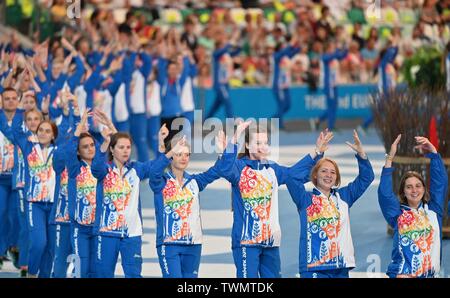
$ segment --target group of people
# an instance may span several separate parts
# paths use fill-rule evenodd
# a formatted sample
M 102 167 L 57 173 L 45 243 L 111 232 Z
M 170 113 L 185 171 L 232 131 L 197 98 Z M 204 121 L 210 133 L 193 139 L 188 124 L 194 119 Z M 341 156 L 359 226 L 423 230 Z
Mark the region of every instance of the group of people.
M 156 247 L 163 277 L 197 277 L 201 260 L 202 232 L 199 195 L 213 181 L 224 178 L 231 183 L 233 212 L 232 249 L 237 277 L 281 277 L 280 244 L 282 231 L 279 223 L 278 188 L 285 183 L 300 215 L 299 270 L 301 277 L 349 277 L 349 271 L 356 266 L 350 224 L 349 210 L 375 179 L 372 167 L 355 130 L 353 134 L 354 143 L 346 142 L 355 153 L 359 171 L 358 176 L 343 188 L 337 162 L 324 156 L 334 135 L 327 130 L 320 133 L 312 151 L 289 168 L 268 160 L 270 130 L 249 121 L 239 123 L 232 137 L 220 132 L 215 139 L 219 158 L 207 171 L 197 174 L 189 174 L 190 148 L 185 136 L 175 135 L 169 139 L 170 131 L 164 123 L 158 133 L 159 150 L 154 160 L 131 161 L 132 139 L 128 133 L 119 131 L 103 110 L 86 108 L 81 116 L 77 97 L 67 90 L 60 92 L 62 119 L 57 126 L 45 111 L 38 110 L 35 102 L 28 102 L 13 88 L 7 87 L 2 93 L 2 109 L 0 113 L 0 129 L 2 138 L 1 211 L 2 227 L 8 226 L 6 220 L 15 211 L 19 224 L 2 230 L 0 250 L 5 253 L 11 234 L 18 234 L 19 265 L 31 277 L 65 277 L 73 270 L 66 261 L 70 254 L 80 259 L 79 277 L 113 277 L 119 253 L 125 277 L 141 277 L 143 220 L 141 211 L 140 182 L 147 179 L 153 192 L 156 223 Z M 392 187 L 393 160 L 401 138 L 400 134 L 393 143 L 382 172 L 378 195 L 381 211 L 394 230 L 392 261 L 386 273 L 391 277 L 437 277 L 440 269 L 443 206 L 447 190 L 447 171 L 435 147 L 424 137 L 416 137 L 417 146 L 431 161 L 429 191 L 423 178 L 417 172 L 407 172 L 402 179 L 397 198 Z M 89 125 L 90 119 L 102 126 L 99 137 L 94 136 Z M 304 184 L 310 180 L 315 187 L 310 191 L 305 190 Z M 242 145 L 245 152 L 238 156 Z M 22 208 L 13 208 L 14 203 Z

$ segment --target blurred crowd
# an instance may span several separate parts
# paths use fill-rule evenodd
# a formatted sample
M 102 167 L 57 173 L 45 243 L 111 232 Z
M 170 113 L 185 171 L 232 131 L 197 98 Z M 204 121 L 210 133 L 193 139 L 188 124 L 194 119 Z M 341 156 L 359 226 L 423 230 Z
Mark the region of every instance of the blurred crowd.
M 208 88 L 212 86 L 211 56 L 218 38 L 224 34 L 230 39 L 238 33 L 238 45 L 242 50 L 239 55 L 232 57 L 231 86 L 236 87 L 247 85 L 270 85 L 272 72 L 271 59 L 273 52 L 294 38 L 299 41 L 302 50 L 288 61 L 292 85 L 303 84 L 318 85 L 318 80 L 311 80 L 312 74 L 320 72 L 320 58 L 328 42 L 334 42 L 338 48 L 348 49 L 347 57 L 339 62 L 338 84 L 361 83 L 375 83 L 377 79 L 376 69 L 380 53 L 390 39 L 395 38 L 399 44 L 399 51 L 394 64 L 398 71 L 405 59 L 412 56 L 417 49 L 425 45 L 431 45 L 443 50 L 449 40 L 450 0 L 424 0 L 379 0 L 374 1 L 362 0 L 251 1 L 191 1 L 181 0 L 173 1 L 153 0 L 97 0 L 81 1 L 80 18 L 68 18 L 68 3 L 64 0 L 40 0 L 38 8 L 32 6 L 34 1 L 20 0 L 7 0 L 7 14 L 10 20 L 14 18 L 10 11 L 20 15 L 21 22 L 16 21 L 16 28 L 40 42 L 49 36 L 62 36 L 72 44 L 82 46 L 85 55 L 117 38 L 120 24 L 126 24 L 137 34 L 141 48 L 148 48 L 151 54 L 164 42 L 169 45 L 170 54 L 180 53 L 185 43 L 193 55 L 198 69 L 198 75 L 194 82 L 198 86 Z

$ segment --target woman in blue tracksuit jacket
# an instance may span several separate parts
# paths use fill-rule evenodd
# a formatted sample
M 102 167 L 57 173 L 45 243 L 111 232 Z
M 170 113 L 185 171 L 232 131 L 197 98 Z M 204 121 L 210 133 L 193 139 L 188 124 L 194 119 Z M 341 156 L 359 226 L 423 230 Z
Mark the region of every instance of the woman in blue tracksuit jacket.
M 11 127 L 8 126 L 3 113 L 0 113 L 0 130 L 6 135 L 10 136 L 13 143 L 18 145 L 23 154 L 25 162 L 25 184 L 28 212 L 28 221 L 30 237 L 29 248 L 28 276 L 36 276 L 39 272 L 39 277 L 49 277 L 52 269 L 55 242 L 55 226 L 50 224 L 51 218 L 50 214 L 53 206 L 54 198 L 54 194 L 58 192 L 59 183 L 56 183 L 56 178 L 53 166 L 53 161 L 54 155 L 58 148 L 56 144 L 59 140 L 55 140 L 58 136 L 58 128 L 53 122 L 45 120 L 40 123 L 37 129 L 36 137 L 31 137 L 22 129 L 23 117 L 23 110 L 17 110 Z M 59 126 L 68 124 L 64 120 Z M 62 128 L 61 131 L 67 131 L 67 125 L 66 129 Z
M 63 123 L 70 123 L 69 119 L 72 113 L 73 117 L 72 124 L 67 127 L 64 125 L 59 127 L 60 133 L 65 138 L 61 138 L 59 144 L 60 149 L 55 152 L 53 159 L 53 167 L 55 174 L 57 187 L 55 187 L 55 199 L 50 216 L 50 222 L 55 225 L 56 230 L 55 241 L 55 255 L 53 263 L 53 272 L 52 277 L 59 278 L 63 278 L 67 277 L 67 273 L 68 265 L 67 258 L 73 251 L 71 240 L 71 224 L 69 216 L 68 201 L 68 172 L 66 155 L 70 132 L 74 132 L 76 123 L 80 122 L 78 104 L 74 101 L 73 109 L 69 109 L 68 101 L 63 112 Z M 72 94 L 69 95 L 74 99 Z
M 89 109 L 86 109 L 81 120 L 69 142 L 65 152 L 65 160 L 67 165 L 68 175 L 68 211 L 70 220 L 72 224 L 71 229 L 71 240 L 74 254 L 79 257 L 80 263 L 79 277 L 83 278 L 96 277 L 96 271 L 95 262 L 96 258 L 97 236 L 94 232 L 94 226 L 96 215 L 96 208 L 98 188 L 97 179 L 93 176 L 91 168 L 93 159 L 95 155 L 100 149 L 94 137 L 89 133 L 85 129 L 88 118 Z M 107 132 L 116 133 L 115 128 L 109 120 Z M 106 134 L 106 131 L 101 132 Z
M 150 176 L 149 183 L 154 195 L 155 214 L 157 226 L 156 246 L 163 278 L 197 278 L 200 262 L 202 243 L 202 231 L 200 214 L 199 193 L 208 185 L 220 177 L 216 165 L 203 173 L 192 175 L 185 171 L 189 163 L 190 155 L 190 149 L 183 139 L 171 150 L 170 146 L 166 155 L 161 155 L 155 162 L 154 172 Z M 160 131 L 166 130 L 168 136 L 168 130 L 163 126 Z M 169 171 L 164 171 L 169 165 Z
M 223 155 L 221 165 L 231 164 L 231 167 L 219 166 L 220 175 L 229 181 L 232 185 L 233 224 L 232 231 L 232 248 L 234 261 L 237 271 L 237 277 L 241 278 L 245 277 L 252 278 L 260 277 L 265 278 L 281 277 L 281 269 L 279 249 L 281 238 L 281 231 L 279 222 L 278 201 L 278 187 L 286 183 L 290 172 L 295 176 L 305 178 L 307 183 L 307 174 L 306 167 L 311 161 L 309 157 L 304 158 L 289 168 L 267 160 L 268 152 L 268 131 L 261 127 L 257 130 L 253 126 L 246 137 L 245 144 L 246 152 L 243 158 L 237 159 L 237 141 L 250 122 L 245 122 L 238 125 L 235 135 Z
M 394 229 L 392 259 L 387 271 L 387 275 L 392 278 L 408 277 L 413 278 L 424 278 L 439 277 L 442 246 L 442 221 L 448 185 L 448 175 L 442 160 L 436 149 L 427 138 L 419 136 L 415 137 L 419 149 L 426 153 L 426 157 L 430 159 L 430 187 L 427 191 L 425 181 L 419 173 L 412 171 L 406 172 L 401 179 L 397 197 L 393 190 L 392 179 L 393 168 L 392 164 L 401 136 L 400 134 L 391 146 L 390 153 L 386 157 L 386 161 L 382 171 L 378 193 L 379 202 L 383 215 L 388 223 Z
M 395 90 L 396 84 L 395 77 L 392 76 L 392 73 L 389 73 L 388 69 L 388 65 L 392 65 L 394 62 L 398 52 L 398 46 L 390 46 L 380 52 L 380 58 L 378 68 L 378 77 L 379 75 L 378 84 L 378 90 L 379 94 L 386 96 L 391 92 Z M 373 114 L 371 114 L 363 123 L 361 127 L 365 130 L 368 128 L 373 121 Z
M 182 60 L 183 66 L 178 65 L 178 61 L 170 61 L 162 57 L 158 57 L 158 63 L 157 80 L 160 87 L 160 94 L 162 111 L 160 116 L 161 126 L 165 123 L 170 132 L 168 138 L 169 140 L 176 133 L 177 129 L 172 128 L 172 122 L 179 117 L 183 117 L 183 110 L 181 104 L 181 97 L 183 88 L 190 72 L 190 66 L 189 59 L 186 55 Z M 179 67 L 183 67 L 180 74 Z
M 338 65 L 337 61 L 343 59 L 347 56 L 348 50 L 346 49 L 336 49 L 335 43 L 332 41 L 330 41 L 327 46 L 327 52 L 322 55 L 321 58 L 320 85 L 324 88 L 324 92 L 326 97 L 327 106 L 327 110 L 319 117 L 315 124 L 318 127 L 323 120 L 327 119 L 328 123 L 327 127 L 331 130 L 335 129 L 335 124 L 338 105 L 337 82 Z
M 341 180 L 339 169 L 335 161 L 328 158 L 321 159 L 313 168 L 310 176 L 315 188 L 310 192 L 306 191 L 302 181 L 292 174 L 287 184 L 289 192 L 297 206 L 300 217 L 299 271 L 302 278 L 349 278 L 349 271 L 356 266 L 350 226 L 349 208 L 359 199 L 374 180 L 374 173 L 355 130 L 353 133 L 355 144 L 346 143 L 357 152 L 356 156 L 358 163 L 359 173 L 355 180 L 344 187 L 339 188 Z
M 228 62 L 225 56 L 228 55 L 232 57 L 238 55 L 242 49 L 239 47 L 234 47 L 230 44 L 227 44 L 222 41 L 217 43 L 217 49 L 213 53 L 213 86 L 216 96 L 214 103 L 207 115 L 206 118 L 213 117 L 219 108 L 224 105 L 225 109 L 225 113 L 227 118 L 233 118 L 233 113 L 231 101 L 229 94 L 230 93 L 229 80 L 230 75 Z
M 92 174 L 97 180 L 98 186 L 97 191 L 96 214 L 94 232 L 98 234 L 96 266 L 97 272 L 97 277 L 113 278 L 117 259 L 120 252 L 122 263 L 125 276 L 133 278 L 141 277 L 142 261 L 141 251 L 142 245 L 142 222 L 139 182 L 149 177 L 150 173 L 154 172 L 154 160 L 143 163 L 130 161 L 132 140 L 128 134 L 120 132 L 112 135 L 108 149 L 108 160 L 105 160 L 103 149 L 96 153 L 91 168 Z
M 152 69 L 152 56 L 144 51 L 140 52 L 135 62 L 140 64 L 134 66 L 134 70 L 132 74 L 132 84 L 133 88 L 130 97 L 130 133 L 136 146 L 138 159 L 141 162 L 149 159 L 149 155 L 147 141 L 147 125 L 143 125 L 146 121 L 146 114 L 147 82 Z
M 277 112 L 274 116 L 274 118 L 279 118 L 280 124 L 280 128 L 284 128 L 283 115 L 289 110 L 291 105 L 290 86 L 290 81 L 289 72 L 286 72 L 282 66 L 281 68 L 281 62 L 284 57 L 292 58 L 294 56 L 300 51 L 300 47 L 296 46 L 296 40 L 293 40 L 289 45 L 283 48 L 277 48 L 273 55 L 273 73 L 272 90 L 277 103 Z

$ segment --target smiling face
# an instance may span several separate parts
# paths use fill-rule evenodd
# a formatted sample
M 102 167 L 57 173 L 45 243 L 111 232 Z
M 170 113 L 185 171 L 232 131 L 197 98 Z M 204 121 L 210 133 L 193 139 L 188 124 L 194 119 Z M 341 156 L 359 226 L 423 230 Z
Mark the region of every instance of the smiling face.
M 246 143 L 246 146 L 249 152 L 249 155 L 250 159 L 255 160 L 262 160 L 267 159 L 268 156 L 270 152 L 269 147 L 269 143 L 268 136 L 267 132 L 261 132 L 257 133 L 251 133 L 251 135 L 248 143 Z
M 190 148 L 187 146 L 182 146 L 180 152 L 178 152 L 173 155 L 173 159 L 171 165 L 173 169 L 184 171 L 187 167 L 189 163 L 190 159 Z
M 425 190 L 425 188 L 422 182 L 422 181 L 415 177 L 410 177 L 405 180 L 405 185 L 403 191 L 404 191 L 404 195 L 406 199 L 409 206 L 414 208 L 418 207 L 421 201 L 424 196 Z
M 340 180 L 340 173 L 336 163 L 332 160 L 328 158 L 323 158 L 317 162 L 317 163 L 313 168 L 311 172 L 311 180 L 314 185 L 323 193 L 329 193 L 334 186 L 339 186 L 341 181 Z
M 36 108 L 36 98 L 31 95 L 27 95 L 22 99 L 23 105 L 24 110 L 27 111 L 32 110 L 30 109 Z
M 27 127 L 31 132 L 36 133 L 39 125 L 42 120 L 42 116 L 36 109 L 35 111 L 31 111 L 26 114 L 25 123 Z
M 45 146 L 49 145 L 53 140 L 55 138 L 52 126 L 50 123 L 46 122 L 42 122 L 38 127 L 37 132 L 37 138 L 38 136 L 39 143 Z
M 337 177 L 336 169 L 332 163 L 327 161 L 318 169 L 317 176 L 316 175 L 317 182 L 316 186 L 320 189 L 326 190 L 327 192 L 330 191 L 333 186 L 335 186 Z

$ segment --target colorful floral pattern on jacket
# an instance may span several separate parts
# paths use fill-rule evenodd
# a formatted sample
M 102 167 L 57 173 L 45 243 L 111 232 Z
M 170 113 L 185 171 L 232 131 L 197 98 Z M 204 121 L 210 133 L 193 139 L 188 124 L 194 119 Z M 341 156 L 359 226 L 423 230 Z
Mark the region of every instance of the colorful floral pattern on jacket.
M 400 251 L 402 252 L 403 260 L 403 265 L 399 274 L 398 277 L 433 277 L 435 271 L 432 263 L 431 248 L 433 244 L 433 237 L 435 232 L 424 209 L 420 208 L 419 210 L 403 210 L 402 214 L 398 217 L 397 221 L 400 240 Z
M 60 185 L 58 201 L 56 210 L 55 219 L 56 222 L 68 222 L 70 221 L 69 217 L 68 204 L 68 172 L 66 167 L 62 173 L 61 172 L 60 179 Z
M 27 198 L 28 197 L 29 201 L 34 202 L 45 202 L 50 201 L 53 194 L 51 194 L 52 188 L 51 190 L 50 184 L 54 178 L 55 174 L 52 165 L 53 156 L 52 154 L 49 156 L 47 161 L 43 161 L 40 156 L 36 144 L 33 148 L 31 152 L 27 157 L 29 168 L 29 174 L 30 180 Z
M 337 267 L 345 267 L 344 260 L 339 243 L 339 234 L 341 229 L 340 214 L 336 205 L 332 198 L 329 199 L 318 195 L 313 195 L 311 205 L 306 209 L 307 215 L 307 233 L 308 237 L 307 256 L 308 268 L 312 268 L 320 266 L 338 264 Z
M 125 209 L 127 208 L 131 196 L 132 188 L 127 178 L 122 178 L 120 174 L 111 168 L 108 168 L 108 173 L 104 179 L 103 188 L 104 193 L 103 204 L 109 207 L 109 214 L 102 217 L 100 225 L 100 232 L 116 231 L 120 229 L 126 233 L 127 227 L 125 216 Z
M 164 210 L 163 214 L 164 230 L 163 234 L 164 242 L 182 242 L 187 244 L 192 243 L 193 237 L 191 229 L 190 217 L 192 213 L 192 206 L 194 201 L 194 197 L 190 190 L 186 187 L 181 188 L 176 180 L 172 178 L 166 181 L 167 182 L 163 190 Z
M 1 151 L 0 158 L 0 166 L 1 164 L 0 172 L 2 173 L 7 172 L 11 172 L 14 166 L 14 146 L 1 132 L 0 134 L 1 142 L 2 146 L 0 146 Z
M 241 244 L 245 245 L 254 244 L 260 244 L 272 246 L 274 240 L 270 223 L 270 219 L 272 192 L 272 183 L 262 175 L 251 168 L 247 166 L 242 171 L 240 176 L 239 187 L 244 207 L 243 227 Z
M 95 221 L 96 199 L 96 193 L 97 179 L 93 176 L 89 165 L 80 167 L 80 172 L 76 178 L 76 190 L 77 188 L 76 205 L 75 219 L 79 224 L 86 225 L 92 225 Z

